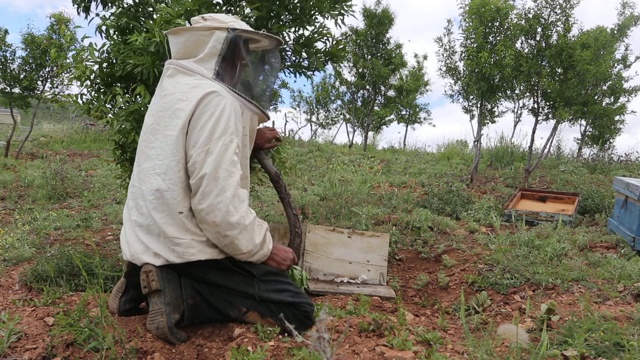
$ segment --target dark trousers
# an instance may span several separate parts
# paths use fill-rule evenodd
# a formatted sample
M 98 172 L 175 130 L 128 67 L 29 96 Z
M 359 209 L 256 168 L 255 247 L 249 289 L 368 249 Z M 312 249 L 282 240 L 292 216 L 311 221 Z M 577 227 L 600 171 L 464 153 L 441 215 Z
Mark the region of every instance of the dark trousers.
M 216 260 L 207 260 L 178 264 L 164 265 L 179 274 L 184 301 L 184 314 L 180 325 L 186 326 L 207 323 L 232 321 L 254 323 L 259 322 L 263 324 L 280 326 L 282 330 L 287 330 L 282 321 L 282 317 L 299 332 L 307 330 L 315 324 L 314 305 L 310 298 L 292 282 L 286 273 L 266 265 L 238 261 L 232 258 Z

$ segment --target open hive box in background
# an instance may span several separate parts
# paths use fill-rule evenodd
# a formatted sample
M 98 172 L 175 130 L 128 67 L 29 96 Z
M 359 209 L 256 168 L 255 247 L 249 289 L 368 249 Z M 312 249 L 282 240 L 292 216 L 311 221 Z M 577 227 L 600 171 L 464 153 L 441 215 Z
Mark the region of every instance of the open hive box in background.
M 573 225 L 577 216 L 577 211 L 580 200 L 580 194 L 572 192 L 562 192 L 521 188 L 511 198 L 505 207 L 504 217 L 506 221 L 511 222 L 524 221 L 529 224 L 537 224 L 545 222 L 561 222 L 569 225 Z
M 390 299 L 395 297 L 395 293 L 392 288 L 387 285 L 387 274 L 389 243 L 389 234 L 351 230 L 307 224 L 302 224 L 303 237 L 301 251 L 301 257 L 298 265 L 309 274 L 309 284 L 308 291 L 313 294 L 362 294 Z M 270 231 L 275 242 L 286 246 L 289 239 L 289 226 L 278 224 L 270 224 Z

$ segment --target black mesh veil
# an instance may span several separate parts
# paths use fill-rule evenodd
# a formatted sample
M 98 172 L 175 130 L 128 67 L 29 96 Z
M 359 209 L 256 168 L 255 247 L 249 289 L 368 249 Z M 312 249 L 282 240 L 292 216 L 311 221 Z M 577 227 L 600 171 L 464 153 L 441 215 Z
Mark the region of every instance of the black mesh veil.
M 216 78 L 243 96 L 256 103 L 266 112 L 270 108 L 275 85 L 281 68 L 281 59 L 277 48 L 259 49 L 254 49 L 254 39 L 243 32 L 230 30 L 222 48 L 216 73 Z

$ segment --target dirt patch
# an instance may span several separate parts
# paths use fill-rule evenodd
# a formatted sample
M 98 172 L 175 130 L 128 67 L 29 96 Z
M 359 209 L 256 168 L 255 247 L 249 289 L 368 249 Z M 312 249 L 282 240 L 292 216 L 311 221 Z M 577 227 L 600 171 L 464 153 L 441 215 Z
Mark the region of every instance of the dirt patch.
M 438 352 L 451 358 L 462 359 L 470 355 L 464 345 L 465 331 L 458 317 L 462 291 L 466 300 L 478 293 L 467 284 L 467 277 L 476 274 L 482 265 L 482 253 L 474 255 L 457 250 L 450 250 L 438 256 L 425 258 L 415 251 L 400 251 L 390 264 L 389 274 L 398 284 L 399 300 L 387 301 L 372 297 L 368 314 L 382 314 L 389 323 L 397 321 L 399 303 L 405 310 L 409 329 L 421 328 L 440 333 L 444 341 Z M 228 359 L 233 348 L 244 347 L 253 349 L 266 348 L 271 359 L 291 359 L 291 349 L 304 346 L 289 338 L 278 337 L 271 341 L 262 341 L 249 324 L 217 324 L 187 328 L 190 342 L 177 346 L 171 346 L 154 337 L 145 330 L 146 315 L 126 318 L 116 317 L 117 324 L 126 334 L 127 347 L 137 348 L 135 358 L 148 360 L 177 359 Z M 19 325 L 25 334 L 9 348 L 8 355 L 21 359 L 52 359 L 52 355 L 68 359 L 92 359 L 96 354 L 83 351 L 69 339 L 52 339 L 50 333 L 52 326 L 47 322 L 59 312 L 76 306 L 82 294 L 69 295 L 50 305 L 36 306 L 43 296 L 20 284 L 18 280 L 22 267 L 8 268 L 0 280 L 0 307 L 22 318 Z M 544 287 L 521 286 L 505 294 L 487 291 L 492 304 L 483 311 L 486 320 L 476 332 L 493 325 L 513 322 L 516 318 L 522 323 L 535 321 L 535 314 L 542 304 L 552 300 L 556 301 L 561 320 L 552 327 L 560 326 L 573 313 L 579 313 L 582 308 L 580 297 L 591 290 L 576 284 L 569 292 L 554 286 Z M 339 359 L 384 359 L 387 340 L 383 333 L 361 331 L 358 323 L 371 321 L 371 315 L 363 315 L 332 319 L 329 326 L 334 343 L 340 343 L 337 354 Z M 594 310 L 608 313 L 622 323 L 629 322 L 635 304 L 630 297 L 613 300 L 605 299 L 593 305 Z M 315 304 L 328 304 L 335 308 L 345 309 L 358 303 L 357 297 L 329 295 L 313 297 Z M 447 287 L 438 282 L 438 274 L 444 274 L 449 280 Z M 418 353 L 428 348 L 428 344 L 416 343 Z M 508 346 L 497 340 L 495 346 L 507 352 Z M 429 281 L 419 283 L 418 278 L 423 273 Z M 443 255 L 448 257 L 449 264 L 443 264 Z M 99 238 L 111 236 L 106 232 L 99 234 Z M 96 307 L 95 302 L 90 302 L 88 307 Z M 537 342 L 535 332 L 531 338 Z M 52 342 L 58 345 L 51 349 Z

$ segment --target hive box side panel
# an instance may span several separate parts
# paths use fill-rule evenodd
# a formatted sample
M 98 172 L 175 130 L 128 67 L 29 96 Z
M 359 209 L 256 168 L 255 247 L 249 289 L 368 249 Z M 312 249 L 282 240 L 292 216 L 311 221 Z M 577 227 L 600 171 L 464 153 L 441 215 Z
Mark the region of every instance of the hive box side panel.
M 309 273 L 311 280 L 332 281 L 337 277 L 357 278 L 363 275 L 367 278 L 363 283 L 386 285 L 389 242 L 389 234 L 348 230 L 314 225 L 307 225 L 304 258 L 304 269 Z

